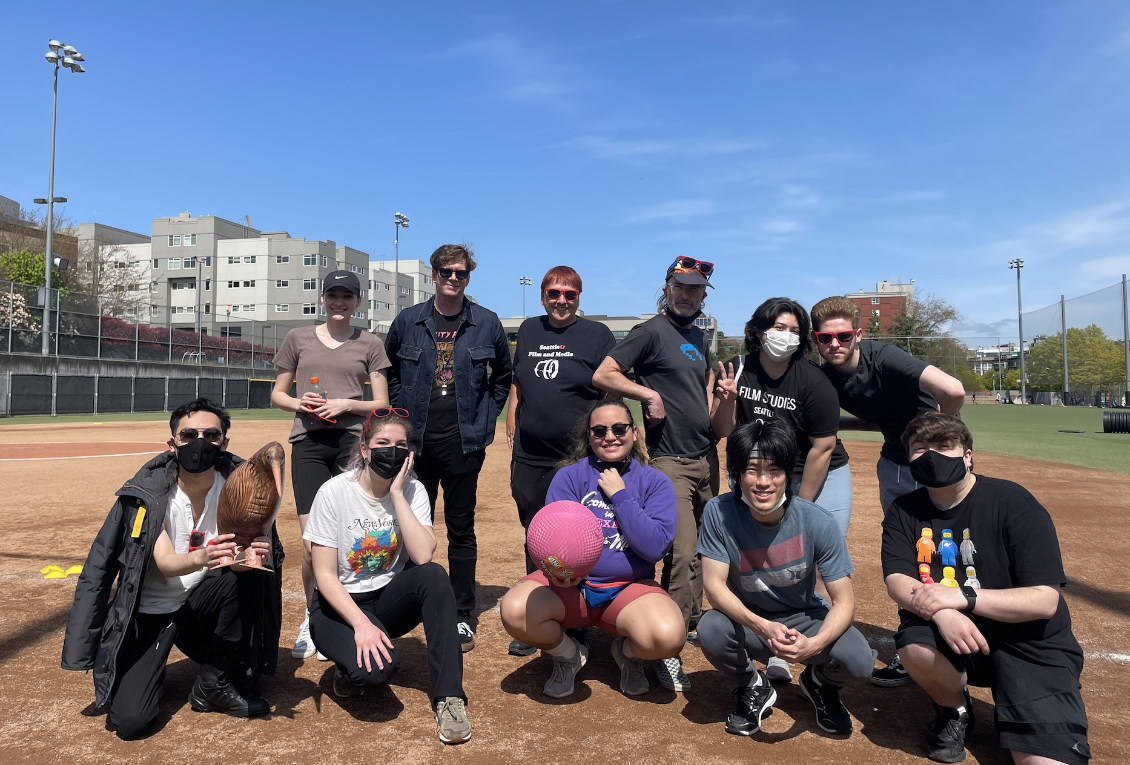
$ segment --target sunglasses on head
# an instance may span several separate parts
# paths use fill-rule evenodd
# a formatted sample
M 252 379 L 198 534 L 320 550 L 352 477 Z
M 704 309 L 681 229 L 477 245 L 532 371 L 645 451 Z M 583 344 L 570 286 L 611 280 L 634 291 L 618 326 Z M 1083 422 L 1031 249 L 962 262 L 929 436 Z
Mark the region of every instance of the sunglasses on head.
M 579 296 L 580 292 L 577 290 L 568 289 L 564 290 L 554 289 L 545 289 L 545 294 L 548 299 L 554 302 L 564 296 L 567 302 L 574 302 Z
M 823 345 L 829 345 L 834 337 L 841 344 L 847 344 L 856 336 L 855 330 L 836 333 L 818 332 L 813 333 L 817 342 Z
M 685 256 L 676 258 L 672 265 L 673 273 L 685 273 L 691 271 L 697 271 L 705 277 L 708 277 L 713 272 L 714 264 L 709 262 L 701 261 Z
M 453 274 L 460 281 L 466 281 L 469 277 L 470 271 L 465 269 L 457 270 L 449 268 L 439 268 L 438 271 L 441 278 L 448 281 Z
M 373 418 L 381 419 L 394 415 L 403 419 L 410 419 L 410 414 L 408 410 L 401 408 L 394 408 L 382 407 L 372 411 L 366 421 L 366 427 Z
M 589 430 L 592 436 L 598 439 L 602 439 L 606 437 L 610 429 L 615 437 L 620 438 L 624 437 L 632 426 L 624 423 L 617 423 L 610 426 L 603 425 L 591 426 Z
M 186 443 L 190 443 L 202 436 L 208 441 L 214 444 L 219 444 L 223 439 L 223 433 L 220 429 L 214 428 L 209 428 L 202 431 L 195 428 L 184 428 L 177 433 L 177 437 L 182 441 Z

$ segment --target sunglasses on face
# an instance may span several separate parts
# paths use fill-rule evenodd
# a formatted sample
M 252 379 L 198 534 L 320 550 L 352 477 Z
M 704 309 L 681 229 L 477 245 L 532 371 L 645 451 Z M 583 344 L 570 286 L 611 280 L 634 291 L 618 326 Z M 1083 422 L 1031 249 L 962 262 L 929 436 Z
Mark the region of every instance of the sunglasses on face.
M 548 299 L 552 301 L 558 301 L 563 295 L 567 302 L 572 303 L 578 299 L 580 292 L 576 290 L 566 289 L 567 290 L 551 289 L 546 289 L 545 294 Z
M 441 278 L 445 280 L 449 280 L 454 275 L 458 281 L 464 281 L 468 279 L 470 271 L 465 269 L 460 270 L 456 270 L 448 268 L 439 268 L 438 271 Z
M 831 344 L 833 337 L 842 345 L 848 344 L 856 335 L 856 331 L 845 331 L 837 333 L 815 332 L 814 336 L 818 343 L 825 345 Z
M 613 435 L 618 438 L 623 438 L 627 433 L 631 427 L 629 424 L 621 423 L 617 423 L 610 426 L 603 425 L 591 426 L 589 430 L 592 436 L 598 439 L 604 439 L 607 435 L 610 428 Z
M 691 271 L 697 271 L 705 277 L 708 277 L 713 272 L 714 264 L 709 262 L 701 261 L 688 257 L 683 256 L 676 259 L 672 265 L 673 273 L 685 273 Z
M 208 441 L 214 444 L 219 444 L 223 439 L 223 432 L 219 429 L 213 428 L 209 428 L 202 431 L 194 428 L 184 428 L 178 432 L 177 437 L 184 443 L 190 443 L 202 436 Z

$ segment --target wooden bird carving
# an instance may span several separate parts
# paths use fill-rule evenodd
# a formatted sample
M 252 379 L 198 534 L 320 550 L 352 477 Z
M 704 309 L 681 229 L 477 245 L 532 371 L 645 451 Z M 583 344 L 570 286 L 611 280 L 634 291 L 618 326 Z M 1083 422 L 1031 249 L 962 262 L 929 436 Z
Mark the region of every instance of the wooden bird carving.
M 283 492 L 283 472 L 285 465 L 285 450 L 279 442 L 271 442 L 263 447 L 231 473 L 220 492 L 217 511 L 218 530 L 220 534 L 234 534 L 234 540 L 241 552 L 230 562 L 265 569 L 264 562 L 256 556 L 247 556 L 245 552 L 256 537 L 269 536 L 271 527 L 276 518 Z

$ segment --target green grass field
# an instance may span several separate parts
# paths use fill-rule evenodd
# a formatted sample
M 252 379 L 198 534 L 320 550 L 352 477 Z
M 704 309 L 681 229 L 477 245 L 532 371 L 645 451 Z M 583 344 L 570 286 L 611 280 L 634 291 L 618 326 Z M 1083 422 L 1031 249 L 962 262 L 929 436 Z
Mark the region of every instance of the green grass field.
M 1103 434 L 1102 429 L 1102 409 L 1075 407 L 977 405 L 963 407 L 962 416 L 973 432 L 976 451 L 1089 467 L 1107 471 L 1130 474 L 1130 434 Z M 0 419 L 0 427 L 8 425 L 145 421 L 167 421 L 168 414 L 156 413 L 133 414 L 73 415 L 53 417 L 19 417 Z M 232 419 L 269 420 L 288 420 L 294 415 L 275 409 L 261 410 L 231 410 Z M 881 441 L 881 435 L 875 432 L 843 431 L 840 436 L 846 441 Z M 638 423 L 640 415 L 638 403 L 630 401 Z M 1064 433 L 1060 430 L 1086 431 L 1082 433 Z M 505 420 L 504 413 L 499 418 L 500 425 Z

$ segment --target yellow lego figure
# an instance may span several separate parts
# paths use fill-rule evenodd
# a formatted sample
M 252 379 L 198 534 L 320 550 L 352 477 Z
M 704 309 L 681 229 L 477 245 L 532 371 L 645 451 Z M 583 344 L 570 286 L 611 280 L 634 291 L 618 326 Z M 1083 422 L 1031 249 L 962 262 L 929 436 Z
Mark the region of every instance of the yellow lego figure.
M 955 568 L 947 566 L 943 568 L 943 577 L 940 583 L 945 586 L 958 589 L 959 585 L 955 577 Z

